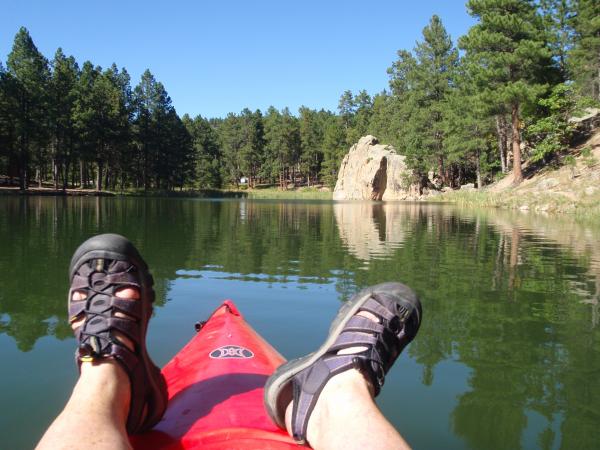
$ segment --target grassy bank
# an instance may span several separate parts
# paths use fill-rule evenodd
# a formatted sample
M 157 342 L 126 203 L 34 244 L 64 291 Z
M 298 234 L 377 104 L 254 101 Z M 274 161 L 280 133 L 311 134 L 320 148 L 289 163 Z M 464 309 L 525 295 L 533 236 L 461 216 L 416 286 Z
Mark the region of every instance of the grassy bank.
M 288 199 L 311 200 L 332 200 L 332 191 L 326 191 L 314 188 L 302 188 L 286 190 L 282 190 L 275 188 L 267 188 L 265 189 L 256 189 L 244 191 L 248 193 L 248 198 L 255 199 Z
M 461 207 L 474 208 L 490 208 L 515 209 L 540 213 L 556 213 L 573 215 L 574 217 L 586 220 L 600 220 L 600 192 L 589 195 L 583 193 L 577 197 L 558 192 L 542 192 L 507 190 L 500 192 L 493 192 L 485 191 L 454 191 L 435 196 L 429 197 L 427 201 L 440 202 L 451 202 Z
M 34 195 L 57 196 L 113 196 L 136 197 L 174 197 L 178 198 L 182 197 L 189 198 L 239 198 L 262 199 L 279 199 L 283 200 L 287 199 L 310 200 L 332 200 L 332 192 L 313 188 L 304 188 L 292 189 L 283 191 L 276 188 L 269 188 L 242 190 L 230 189 L 178 190 L 171 191 L 159 190 L 127 189 L 123 191 L 98 191 L 90 189 L 83 190 L 79 189 L 56 190 L 51 188 L 30 188 L 24 191 L 19 190 L 17 187 L 0 187 L 0 194 L 13 195 Z

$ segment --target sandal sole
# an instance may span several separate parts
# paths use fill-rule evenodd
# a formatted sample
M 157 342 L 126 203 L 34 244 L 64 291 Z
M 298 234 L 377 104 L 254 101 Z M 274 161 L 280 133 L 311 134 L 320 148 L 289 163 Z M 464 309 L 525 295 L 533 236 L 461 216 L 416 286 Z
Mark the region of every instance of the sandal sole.
M 289 361 L 278 367 L 267 381 L 264 391 L 264 403 L 267 411 L 272 421 L 285 430 L 285 409 L 292 398 L 290 382 L 295 375 L 311 365 L 328 351 L 340 334 L 349 320 L 353 317 L 364 303 L 375 293 L 391 293 L 396 298 L 396 302 L 411 312 L 406 316 L 411 318 L 413 311 L 417 313 L 415 326 L 410 341 L 416 335 L 421 322 L 422 310 L 420 302 L 415 292 L 404 284 L 393 282 L 388 282 L 369 287 L 360 291 L 341 306 L 330 327 L 328 336 L 324 343 L 315 351 L 306 355 Z M 282 398 L 287 387 L 289 392 Z

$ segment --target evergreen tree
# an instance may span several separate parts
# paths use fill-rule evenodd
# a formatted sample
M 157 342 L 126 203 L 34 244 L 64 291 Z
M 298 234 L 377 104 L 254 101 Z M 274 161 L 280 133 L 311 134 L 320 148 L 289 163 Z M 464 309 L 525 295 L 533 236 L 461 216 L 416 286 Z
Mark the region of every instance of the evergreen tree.
M 242 174 L 241 165 L 241 150 L 244 144 L 241 129 L 241 121 L 239 117 L 233 113 L 229 113 L 227 117 L 223 121 L 219 128 L 219 133 L 223 158 L 222 162 L 226 176 L 226 180 L 230 183 L 234 183 L 237 188 Z
M 468 0 L 467 7 L 470 14 L 479 20 L 460 41 L 461 45 L 479 68 L 475 77 L 487 103 L 503 107 L 511 116 L 513 167 L 514 183 L 520 183 L 523 178 L 521 166 L 521 128 L 523 107 L 534 102 L 548 87 L 540 83 L 540 74 L 550 67 L 550 53 L 544 45 L 544 35 L 540 19 L 532 0 Z
M 348 133 L 349 129 L 352 128 L 354 115 L 356 111 L 356 105 L 353 94 L 350 90 L 346 90 L 342 94 L 338 103 L 338 108 L 339 114 L 342 120 L 343 127 L 345 132 Z
M 337 116 L 331 116 L 326 122 L 323 141 L 323 149 L 324 153 L 321 174 L 324 182 L 330 187 L 334 187 L 337 180 L 338 173 L 343 157 L 347 150 L 346 140 L 341 117 Z
M 392 98 L 384 89 L 384 91 L 374 96 L 373 101 L 372 112 L 368 126 L 369 132 L 385 142 L 392 143 L 391 122 L 392 113 L 391 108 Z
M 204 188 L 219 188 L 222 186 L 221 167 L 221 159 L 222 157 L 217 133 L 209 121 L 199 116 L 192 120 L 187 114 L 183 116 L 182 121 L 186 127 L 192 139 L 192 143 L 195 154 L 194 158 L 195 162 L 195 167 L 194 178 L 197 182 L 199 187 Z
M 73 56 L 66 57 L 61 48 L 58 48 L 52 62 L 52 73 L 49 85 L 49 100 L 50 128 L 52 155 L 52 173 L 54 188 L 58 189 L 59 179 L 62 175 L 62 188 L 67 189 L 69 175 L 75 152 L 75 144 L 76 138 L 75 133 L 74 114 L 77 95 L 77 87 L 79 75 L 79 68 Z
M 370 120 L 373 113 L 373 102 L 370 96 L 365 90 L 361 90 L 354 98 L 354 111 L 352 119 L 352 125 L 347 134 L 346 142 L 349 144 L 354 144 L 364 135 L 368 134 Z
M 446 160 L 451 174 L 448 178 L 449 183 L 454 187 L 458 187 L 469 179 L 468 174 L 474 173 L 477 187 L 482 189 L 484 182 L 484 176 L 494 168 L 494 158 L 489 157 L 490 144 L 493 138 L 493 124 L 486 104 L 480 95 L 474 80 L 470 78 L 469 64 L 464 61 L 455 80 L 455 88 L 451 90 L 446 100 L 443 122 L 444 142 L 446 153 Z
M 91 165 L 94 159 L 95 146 L 97 142 L 96 134 L 98 130 L 95 123 L 94 87 L 96 80 L 100 74 L 100 67 L 94 67 L 90 61 L 85 61 L 82 67 L 76 89 L 77 93 L 73 115 L 73 121 L 77 137 L 77 142 L 76 151 L 79 158 L 79 169 L 80 187 L 85 188 L 90 184 L 90 180 L 93 173 Z
M 323 121 L 318 112 L 303 106 L 299 108 L 299 126 L 301 149 L 300 167 L 302 172 L 306 177 L 308 187 L 316 180 L 320 171 L 323 158 L 323 152 L 322 148 L 324 131 L 323 126 Z
M 44 56 L 39 52 L 26 28 L 21 27 L 15 37 L 12 49 L 7 60 L 7 71 L 12 81 L 12 89 L 8 92 L 14 96 L 11 103 L 14 107 L 10 112 L 10 120 L 14 123 L 19 177 L 21 189 L 27 189 L 30 176 L 29 171 L 31 162 L 34 162 L 38 169 L 38 180 L 41 184 L 42 174 L 42 165 L 44 161 L 44 153 L 47 147 L 48 126 L 47 121 L 47 100 L 46 95 L 49 76 L 48 62 Z
M 16 147 L 16 127 L 12 117 L 17 107 L 17 99 L 14 80 L 11 76 L 5 69 L 0 61 L 0 173 L 7 174 L 9 178 L 9 182 L 12 184 L 14 176 L 18 175 L 18 168 L 17 163 L 18 155 Z
M 248 179 L 248 184 L 250 188 L 254 188 L 264 156 L 264 127 L 262 117 L 260 110 L 253 112 L 246 107 L 241 113 L 239 117 L 240 123 L 240 131 L 242 135 L 242 145 L 240 149 L 240 170 Z
M 574 0 L 574 8 L 575 12 L 572 22 L 575 33 L 574 44 L 569 56 L 569 65 L 574 78 L 577 82 L 582 93 L 587 96 L 591 97 L 597 101 L 600 101 L 600 2 L 597 0 Z
M 124 67 L 119 71 L 114 63 L 110 69 L 110 74 L 111 80 L 119 94 L 118 107 L 118 116 L 116 122 L 117 128 L 114 137 L 114 154 L 112 183 L 113 189 L 119 184 L 122 191 L 135 169 L 135 155 L 133 141 L 133 136 L 132 121 L 134 109 L 133 95 L 130 82 L 131 80 L 127 71 Z
M 265 173 L 272 179 L 277 177 L 280 188 L 285 190 L 287 181 L 289 178 L 294 184 L 295 180 L 296 168 L 300 159 L 301 144 L 299 123 L 297 119 L 291 115 L 289 109 L 285 108 L 280 112 L 273 107 L 270 107 L 264 121 L 264 125 L 266 144 L 266 163 L 264 169 Z
M 422 149 L 430 161 L 436 161 L 438 175 L 445 183 L 446 179 L 444 160 L 447 154 L 444 143 L 444 119 L 446 102 L 451 90 L 458 60 L 458 54 L 439 17 L 434 15 L 429 24 L 423 31 L 423 42 L 417 44 L 415 51 L 418 60 L 417 83 L 416 87 L 419 107 L 418 114 L 421 118 L 421 122 L 418 132 L 423 134 L 421 141 Z
M 134 88 L 133 97 L 133 129 L 137 151 L 137 171 L 138 175 L 137 186 L 143 186 L 145 191 L 150 187 L 151 175 L 151 164 L 154 159 L 155 147 L 155 132 L 152 121 L 153 111 L 157 100 L 156 87 L 156 81 L 154 77 L 148 69 L 142 75 L 139 84 Z
M 398 59 L 388 71 L 391 77 L 390 86 L 395 97 L 395 116 L 391 126 L 397 129 L 393 134 L 398 136 L 398 146 L 405 152 L 409 166 L 413 169 L 414 176 L 422 189 L 427 183 L 427 174 L 431 167 L 436 167 L 439 179 L 446 181 L 445 159 L 448 155 L 444 143 L 444 118 L 447 100 L 452 88 L 458 58 L 458 54 L 439 17 L 433 16 L 428 26 L 423 29 L 423 41 L 418 43 L 414 51 L 414 55 L 406 51 L 398 51 Z
M 540 6 L 542 14 L 542 20 L 544 28 L 546 34 L 545 38 L 551 50 L 553 58 L 557 66 L 560 76 L 560 81 L 564 82 L 569 78 L 568 61 L 568 53 L 572 46 L 573 42 L 573 33 L 572 22 L 574 13 L 573 8 L 573 0 L 540 0 Z

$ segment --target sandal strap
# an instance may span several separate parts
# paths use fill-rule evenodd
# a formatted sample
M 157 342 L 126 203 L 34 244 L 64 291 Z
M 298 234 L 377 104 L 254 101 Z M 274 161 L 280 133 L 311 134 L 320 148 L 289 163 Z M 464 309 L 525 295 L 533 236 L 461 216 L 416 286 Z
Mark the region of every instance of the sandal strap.
M 352 368 L 356 368 L 356 355 L 352 354 L 350 355 L 336 355 L 328 357 L 323 357 L 319 359 L 310 367 L 296 375 L 293 380 L 293 397 L 292 420 L 291 424 L 293 437 L 296 441 L 305 442 L 309 418 L 321 393 L 329 379 L 338 374 Z
M 75 336 L 79 345 L 75 357 L 79 366 L 84 357 L 99 358 L 111 357 L 121 364 L 131 380 L 131 402 L 127 425 L 128 430 L 133 431 L 142 426 L 144 407 L 149 400 L 145 392 L 144 383 L 133 382 L 144 379 L 144 366 L 141 362 L 139 352 L 143 338 L 143 324 L 145 312 L 142 301 L 116 297 L 115 292 L 124 287 L 137 288 L 142 293 L 141 275 L 136 267 L 127 261 L 105 259 L 101 264 L 96 260 L 91 260 L 81 266 L 73 276 L 69 293 L 69 314 L 71 322 L 85 317 L 83 324 L 75 330 Z M 117 332 L 129 339 L 134 345 L 133 351 L 117 338 Z M 80 301 L 71 300 L 75 291 L 80 291 L 86 294 L 86 298 Z M 122 313 L 125 317 L 117 317 L 115 313 Z
M 292 384 L 293 388 L 292 435 L 298 442 L 306 442 L 306 435 L 309 419 L 320 394 L 331 377 L 350 369 L 358 369 L 374 388 L 374 396 L 378 395 L 384 383 L 385 376 L 400 353 L 412 338 L 407 339 L 404 332 L 405 309 L 400 305 L 395 297 L 382 293 L 374 293 L 357 311 L 366 311 L 376 316 L 379 321 L 358 315 L 351 316 L 334 342 L 324 354 L 311 365 L 294 376 Z M 366 349 L 357 353 L 338 355 L 337 351 L 353 347 L 366 347 Z

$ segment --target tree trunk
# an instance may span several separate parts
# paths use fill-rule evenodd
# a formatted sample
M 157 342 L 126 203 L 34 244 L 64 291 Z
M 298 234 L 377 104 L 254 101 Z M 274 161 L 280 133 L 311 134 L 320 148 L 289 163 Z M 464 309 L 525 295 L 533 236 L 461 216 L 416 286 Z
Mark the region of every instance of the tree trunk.
M 67 191 L 66 190 L 68 186 L 68 182 L 70 166 L 70 160 L 66 159 L 63 170 L 64 170 L 63 175 L 63 191 Z
M 444 186 L 446 183 L 444 173 L 445 173 L 444 166 L 444 159 L 442 155 L 441 154 L 438 158 L 438 175 Z
M 500 156 L 501 165 L 501 169 L 502 173 L 507 173 L 508 169 L 508 166 L 506 158 L 507 154 L 506 149 L 507 138 L 506 133 L 506 122 L 503 115 L 496 115 L 496 126 L 498 138 L 498 145 Z
M 517 184 L 523 181 L 523 177 L 521 165 L 521 158 L 519 120 L 519 104 L 514 104 L 512 108 L 512 139 L 513 161 L 513 165 L 514 183 Z
M 476 154 L 476 168 L 477 184 L 477 188 L 480 189 L 482 188 L 481 163 L 480 165 L 480 151 L 481 150 L 477 149 Z
M 54 158 L 52 162 L 52 172 L 54 188 L 56 190 L 58 190 L 58 181 L 59 169 L 58 164 L 56 159 Z
M 110 178 L 111 180 L 110 173 L 110 167 L 107 167 L 106 172 L 104 184 L 106 190 L 107 189 L 109 188 Z
M 80 178 L 80 188 L 83 189 L 84 187 L 84 164 L 83 160 L 80 160 L 80 168 L 79 172 Z
M 96 190 L 101 191 L 102 189 L 102 180 L 103 170 L 102 163 L 101 161 L 97 161 L 97 165 Z

